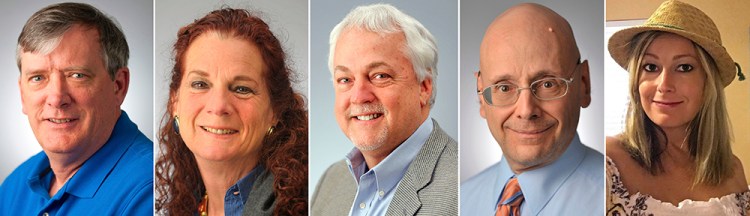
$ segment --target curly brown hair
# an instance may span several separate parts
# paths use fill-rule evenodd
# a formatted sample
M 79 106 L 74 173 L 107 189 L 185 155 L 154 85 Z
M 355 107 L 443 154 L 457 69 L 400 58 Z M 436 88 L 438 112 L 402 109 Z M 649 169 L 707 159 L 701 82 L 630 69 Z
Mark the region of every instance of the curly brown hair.
M 193 154 L 175 131 L 172 105 L 173 99 L 177 94 L 183 75 L 184 56 L 190 44 L 199 36 L 207 32 L 219 32 L 228 36 L 246 40 L 257 45 L 268 70 L 263 74 L 270 93 L 271 104 L 278 121 L 272 134 L 264 137 L 260 161 L 274 176 L 273 188 L 276 201 L 274 215 L 307 215 L 307 207 L 308 157 L 307 153 L 308 141 L 308 121 L 304 96 L 294 91 L 291 85 L 296 76 L 287 65 L 286 55 L 280 43 L 263 20 L 242 9 L 223 8 L 211 12 L 207 15 L 180 29 L 178 33 L 178 38 L 173 48 L 174 66 L 171 73 L 170 93 L 166 111 L 162 119 L 162 126 L 159 135 L 161 151 L 155 166 L 157 184 L 155 189 L 159 195 L 156 200 L 157 212 L 172 215 L 192 215 L 196 213 L 199 200 L 206 191 Z

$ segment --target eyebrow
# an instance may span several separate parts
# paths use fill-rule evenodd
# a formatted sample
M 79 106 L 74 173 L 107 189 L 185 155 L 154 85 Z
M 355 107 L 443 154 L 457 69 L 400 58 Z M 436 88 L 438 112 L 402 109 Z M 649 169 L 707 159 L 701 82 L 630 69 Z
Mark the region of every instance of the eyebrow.
M 81 66 L 75 66 L 71 67 L 64 68 L 61 70 L 59 70 L 63 72 L 78 71 L 83 71 L 87 73 L 92 73 L 92 72 L 89 68 Z M 38 74 L 47 73 L 50 71 L 46 69 L 34 69 L 36 70 L 26 71 L 22 71 L 22 74 L 27 74 L 25 75 L 34 74 Z
M 385 67 L 390 68 L 391 66 L 385 62 L 379 61 L 378 62 L 374 62 L 370 63 L 365 67 L 368 72 L 376 68 L 383 67 Z M 351 70 L 347 67 L 339 65 L 334 68 L 334 72 L 338 72 L 351 73 Z
M 372 70 L 372 69 L 380 67 L 386 67 L 390 68 L 390 65 L 384 62 L 380 61 L 379 62 L 375 62 L 371 63 L 366 66 L 367 70 L 368 71 Z
M 343 66 L 339 66 L 341 65 L 337 66 L 334 69 L 334 73 L 336 72 L 340 72 L 349 73 L 350 71 L 347 67 Z
M 187 75 L 190 76 L 192 74 L 194 74 L 198 76 L 205 77 L 209 76 L 207 72 L 199 70 L 191 70 L 193 71 L 189 71 Z
M 540 70 L 534 72 L 533 76 L 531 76 L 530 82 L 540 79 L 547 76 L 559 77 L 552 72 L 548 70 Z M 503 81 L 514 80 L 512 76 L 508 74 L 504 74 L 499 76 L 491 77 L 490 81 L 494 84 L 498 83 Z
M 233 77 L 232 81 L 247 81 L 255 83 L 257 83 L 257 81 L 251 77 L 246 75 L 242 75 L 242 74 Z M 208 77 L 210 76 L 209 73 L 201 70 L 193 70 L 187 73 L 189 77 L 192 74 L 202 77 Z
M 246 81 L 254 83 L 257 83 L 257 81 L 251 77 L 246 75 L 236 75 L 238 76 L 234 76 L 233 81 Z
M 83 71 L 88 73 L 92 73 L 92 72 L 89 68 L 82 66 L 71 66 L 73 67 L 68 67 L 61 70 L 61 71 L 65 72 L 76 71 Z
M 695 59 L 697 59 L 697 57 L 693 55 L 689 54 L 681 54 L 673 57 L 672 60 L 683 58 L 689 57 Z M 645 53 L 644 56 L 649 56 L 658 60 L 659 60 L 659 57 L 656 55 L 652 53 Z

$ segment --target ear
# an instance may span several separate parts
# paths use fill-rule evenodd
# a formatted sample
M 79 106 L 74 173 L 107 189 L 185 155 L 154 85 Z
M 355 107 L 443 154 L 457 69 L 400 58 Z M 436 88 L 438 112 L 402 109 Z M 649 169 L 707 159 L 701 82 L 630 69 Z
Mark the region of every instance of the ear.
M 129 70 L 127 67 L 123 67 L 119 69 L 118 69 L 115 75 L 114 81 L 115 89 L 114 88 L 115 93 L 118 103 L 118 105 L 122 105 L 123 102 L 126 95 L 128 91 L 129 85 Z
M 591 87 L 588 60 L 583 61 L 580 66 L 581 72 L 581 82 L 580 95 L 582 96 L 580 99 L 580 105 L 583 109 L 589 106 L 591 102 Z
M 474 73 L 474 77 L 475 77 L 477 81 L 476 88 L 476 92 L 477 96 L 480 106 L 480 115 L 481 117 L 486 119 L 485 108 L 485 103 L 480 92 L 483 88 L 483 85 L 481 81 L 481 71 L 478 71 Z
M 20 91 L 20 97 L 22 101 L 22 111 L 25 115 L 29 115 L 28 114 L 24 101 L 24 90 L 22 86 L 21 81 L 22 78 L 19 76 L 18 82 L 18 86 Z
M 173 117 L 179 114 L 180 113 L 178 109 L 177 103 L 179 100 L 178 95 L 179 97 L 179 93 L 178 92 L 170 93 L 170 95 L 168 104 L 169 110 L 171 110 L 172 111 L 171 116 Z
M 432 78 L 428 78 L 426 77 L 420 84 L 420 100 L 422 107 L 429 106 L 429 101 L 432 94 L 433 88 L 433 82 Z

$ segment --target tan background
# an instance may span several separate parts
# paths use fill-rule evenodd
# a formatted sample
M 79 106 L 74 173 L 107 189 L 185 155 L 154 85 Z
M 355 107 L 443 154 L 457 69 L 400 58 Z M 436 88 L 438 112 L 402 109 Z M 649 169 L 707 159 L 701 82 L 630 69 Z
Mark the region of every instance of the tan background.
M 744 0 L 726 0 L 716 1 L 694 0 L 681 0 L 700 9 L 713 19 L 719 29 L 724 45 L 734 60 L 740 64 L 746 77 L 750 78 L 750 42 L 750 1 Z M 734 82 L 725 88 L 727 99 L 727 105 L 734 132 L 734 138 L 733 148 L 734 152 L 742 161 L 746 178 L 750 179 L 750 79 L 739 81 L 735 78 Z M 606 21 L 640 19 L 647 19 L 663 1 L 645 0 L 606 0 Z

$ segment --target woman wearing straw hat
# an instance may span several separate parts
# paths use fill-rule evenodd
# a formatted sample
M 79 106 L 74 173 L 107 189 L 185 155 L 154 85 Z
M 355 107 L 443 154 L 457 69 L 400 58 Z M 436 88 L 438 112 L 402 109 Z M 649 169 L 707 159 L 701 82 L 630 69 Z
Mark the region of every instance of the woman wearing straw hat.
M 622 30 L 611 36 L 608 48 L 614 60 L 629 72 L 630 102 L 627 112 L 625 130 L 617 136 L 607 138 L 607 184 L 610 191 L 607 196 L 607 214 L 632 215 L 650 214 L 657 215 L 669 214 L 684 215 L 692 214 L 713 215 L 746 215 L 750 194 L 740 160 L 733 155 L 730 145 L 732 134 L 725 104 L 724 88 L 733 81 L 739 69 L 721 43 L 720 35 L 716 26 L 710 18 L 697 8 L 678 1 L 667 1 L 662 4 L 643 25 Z

